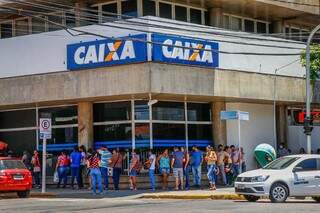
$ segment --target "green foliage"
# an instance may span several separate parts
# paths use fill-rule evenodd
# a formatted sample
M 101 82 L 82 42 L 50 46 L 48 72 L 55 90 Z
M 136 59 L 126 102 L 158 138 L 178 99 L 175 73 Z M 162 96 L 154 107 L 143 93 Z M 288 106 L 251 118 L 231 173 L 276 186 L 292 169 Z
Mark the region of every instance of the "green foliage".
M 315 81 L 316 80 L 320 78 L 320 44 L 313 44 L 311 45 L 310 62 L 310 78 L 313 84 Z M 304 50 L 301 56 L 301 62 L 303 66 L 306 66 L 306 53 Z

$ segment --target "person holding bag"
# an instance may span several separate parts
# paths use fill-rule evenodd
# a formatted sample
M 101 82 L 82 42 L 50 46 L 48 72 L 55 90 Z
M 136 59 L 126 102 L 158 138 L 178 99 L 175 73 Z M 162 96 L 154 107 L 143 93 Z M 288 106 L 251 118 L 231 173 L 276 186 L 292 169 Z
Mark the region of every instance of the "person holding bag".
M 40 181 L 41 167 L 40 163 L 39 154 L 37 150 L 35 150 L 33 156 L 31 160 L 32 170 L 32 172 L 35 184 L 35 187 L 39 189 L 40 187 Z
M 144 165 L 144 169 L 149 170 L 149 177 L 151 186 L 151 190 L 154 191 L 155 191 L 156 186 L 155 185 L 155 170 L 156 156 L 157 155 L 153 154 L 152 150 L 149 150 L 148 154 L 149 158 L 148 159 L 145 163 Z
M 122 165 L 123 157 L 120 152 L 115 149 L 114 149 L 112 153 L 113 153 L 110 162 L 110 167 L 113 168 L 113 172 L 112 179 L 113 177 L 114 188 L 115 190 L 119 190 L 120 174 L 121 176 Z

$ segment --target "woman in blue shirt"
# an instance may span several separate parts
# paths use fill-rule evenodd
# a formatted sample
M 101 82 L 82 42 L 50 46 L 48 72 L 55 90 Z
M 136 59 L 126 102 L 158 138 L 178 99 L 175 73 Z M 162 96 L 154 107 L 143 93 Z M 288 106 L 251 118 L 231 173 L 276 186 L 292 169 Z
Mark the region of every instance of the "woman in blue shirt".
M 168 149 L 165 149 L 163 153 L 159 156 L 157 160 L 157 164 L 159 168 L 159 170 L 163 177 L 162 182 L 162 189 L 164 190 L 168 189 L 168 177 L 170 174 L 170 159 L 168 153 Z

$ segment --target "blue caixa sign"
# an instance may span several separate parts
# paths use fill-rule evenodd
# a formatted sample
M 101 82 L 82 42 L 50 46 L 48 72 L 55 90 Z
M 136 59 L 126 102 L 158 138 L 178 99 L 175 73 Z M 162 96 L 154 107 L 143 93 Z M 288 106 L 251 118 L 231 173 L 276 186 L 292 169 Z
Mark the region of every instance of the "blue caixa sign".
M 218 55 L 219 48 L 219 44 L 216 42 L 211 42 L 200 40 L 188 38 L 182 38 L 175 36 L 169 36 L 157 34 L 152 34 L 153 48 L 153 61 L 171 63 L 202 66 L 209 67 L 219 67 L 219 53 Z
M 67 45 L 67 68 L 70 70 L 87 69 L 108 66 L 125 64 L 132 63 L 145 62 L 147 59 L 147 54 L 146 41 L 146 34 L 142 34 L 133 36 L 125 37 L 118 40 L 114 40 L 110 39 L 79 43 Z

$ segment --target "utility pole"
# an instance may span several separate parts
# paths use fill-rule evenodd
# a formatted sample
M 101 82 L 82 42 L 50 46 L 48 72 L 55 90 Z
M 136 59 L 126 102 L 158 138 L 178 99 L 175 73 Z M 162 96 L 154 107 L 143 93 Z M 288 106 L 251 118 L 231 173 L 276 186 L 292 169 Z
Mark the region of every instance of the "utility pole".
M 311 144 L 311 137 L 312 129 L 313 129 L 311 125 L 312 124 L 312 120 L 310 110 L 311 106 L 311 94 L 310 75 L 310 47 L 312 39 L 315 34 L 319 29 L 320 31 L 320 24 L 314 28 L 310 34 L 307 41 L 306 52 L 306 114 L 304 122 L 304 126 L 305 132 L 307 139 L 307 153 L 310 154 L 311 154 L 312 145 Z

